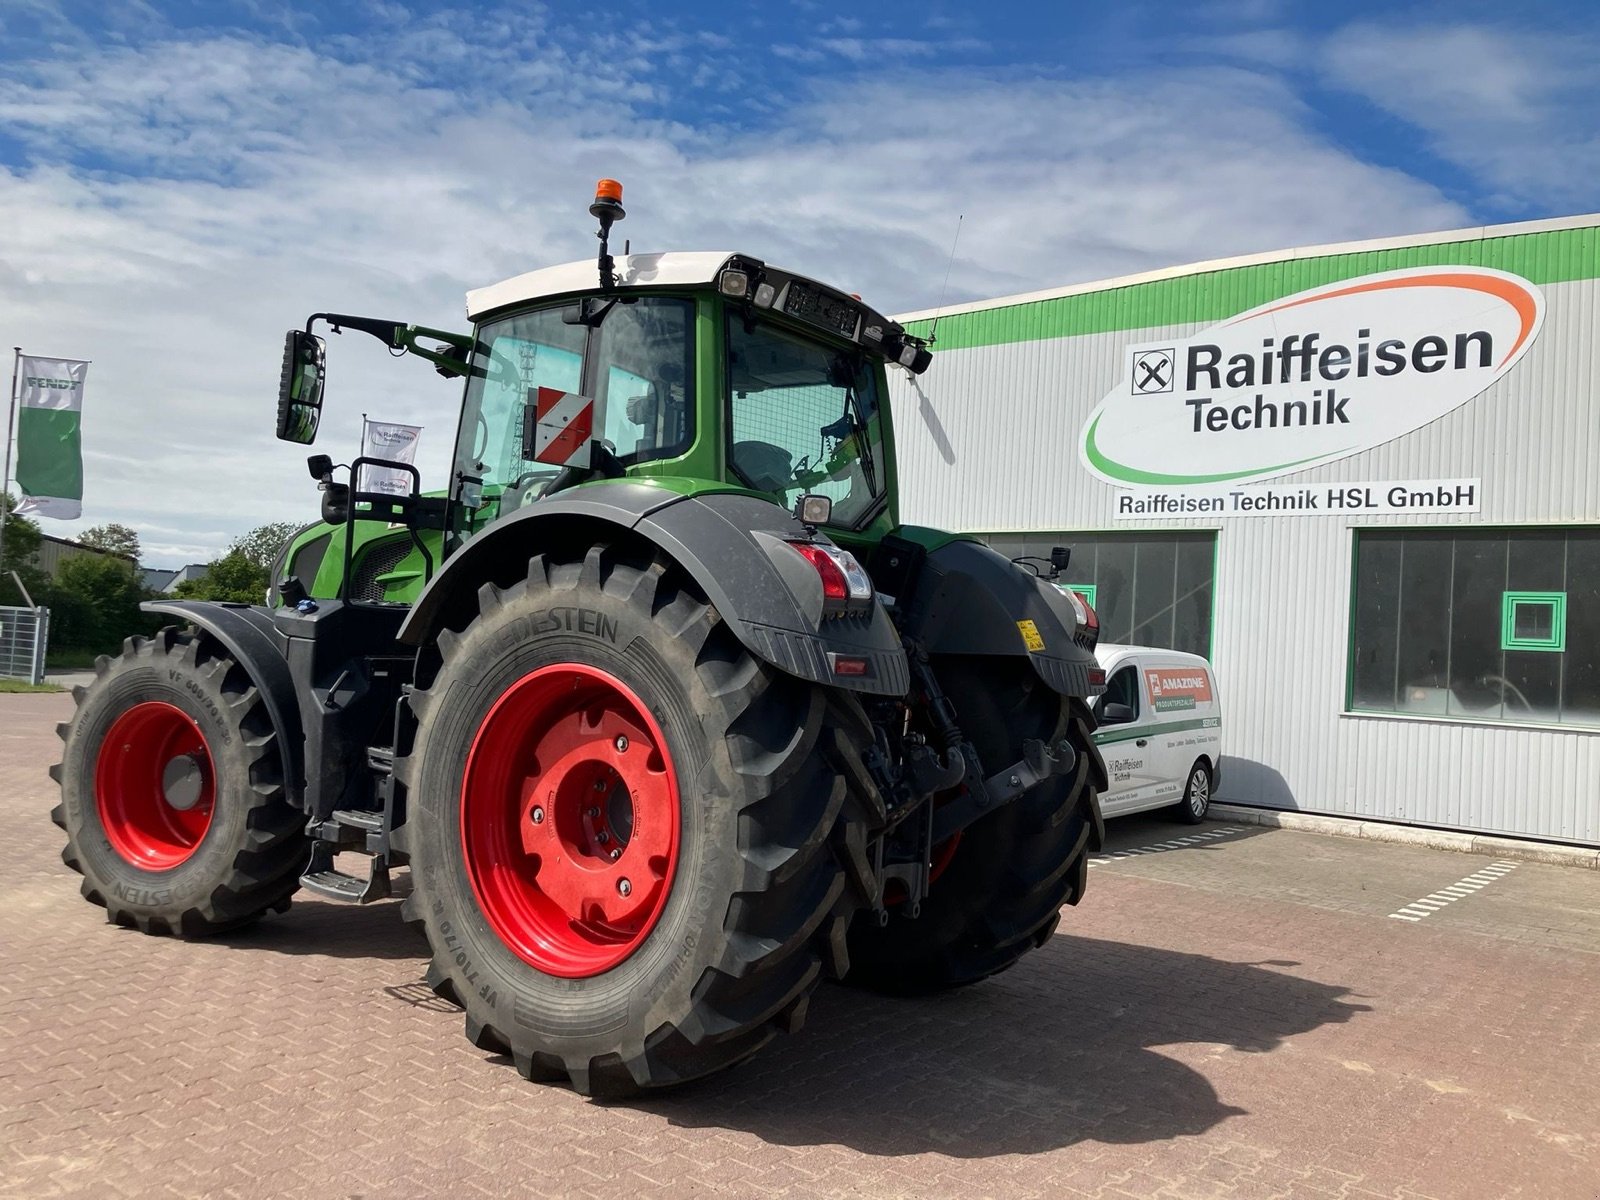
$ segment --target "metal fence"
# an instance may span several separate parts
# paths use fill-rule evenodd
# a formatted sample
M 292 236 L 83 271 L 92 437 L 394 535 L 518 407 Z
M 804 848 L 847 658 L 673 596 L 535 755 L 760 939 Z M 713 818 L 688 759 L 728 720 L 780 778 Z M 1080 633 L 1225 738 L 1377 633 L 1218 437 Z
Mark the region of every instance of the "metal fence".
M 49 626 L 49 609 L 0 606 L 0 677 L 18 677 L 36 685 L 43 682 Z

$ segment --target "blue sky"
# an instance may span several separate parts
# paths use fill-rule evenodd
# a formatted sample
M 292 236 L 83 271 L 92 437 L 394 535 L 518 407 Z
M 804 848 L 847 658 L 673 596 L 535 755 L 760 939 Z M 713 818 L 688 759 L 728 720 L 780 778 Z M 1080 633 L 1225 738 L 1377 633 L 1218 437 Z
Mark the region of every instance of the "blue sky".
M 82 525 L 120 519 L 142 530 L 153 562 L 205 559 L 247 527 L 312 511 L 294 450 L 270 439 L 272 396 L 283 329 L 321 308 L 460 326 L 462 292 L 512 273 L 593 253 L 586 201 L 600 174 L 624 180 L 635 247 L 741 249 L 837 282 L 891 312 L 938 302 L 958 213 L 966 216 L 947 294 L 951 301 L 1002 295 L 1215 257 L 1308 244 L 1600 210 L 1600 14 L 1581 4 L 1302 4 L 1241 0 L 1173 4 L 659 5 L 424 4 L 371 0 L 336 6 L 10 0 L 0 10 L 0 266 L 0 333 L 31 352 L 92 357 L 85 435 L 89 482 Z M 354 443 L 361 413 L 424 423 L 424 466 L 443 464 L 456 398 L 348 342 L 337 347 L 328 440 Z M 197 487 L 217 472 L 231 483 L 197 503 Z

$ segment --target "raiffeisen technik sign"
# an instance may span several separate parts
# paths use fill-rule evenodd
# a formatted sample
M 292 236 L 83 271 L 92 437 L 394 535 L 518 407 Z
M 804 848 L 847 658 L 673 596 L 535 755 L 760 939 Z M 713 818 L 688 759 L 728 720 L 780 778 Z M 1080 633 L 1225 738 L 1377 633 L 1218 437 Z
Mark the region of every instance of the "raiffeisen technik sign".
M 1168 339 L 1129 347 L 1125 379 L 1101 401 L 1081 432 L 1080 455 L 1091 473 L 1123 487 L 1235 484 L 1301 470 L 1361 452 L 1418 429 L 1466 403 L 1506 374 L 1532 345 L 1543 321 L 1543 298 L 1533 284 L 1514 275 L 1482 268 L 1448 266 L 1394 271 L 1348 279 L 1270 302 L 1183 340 Z

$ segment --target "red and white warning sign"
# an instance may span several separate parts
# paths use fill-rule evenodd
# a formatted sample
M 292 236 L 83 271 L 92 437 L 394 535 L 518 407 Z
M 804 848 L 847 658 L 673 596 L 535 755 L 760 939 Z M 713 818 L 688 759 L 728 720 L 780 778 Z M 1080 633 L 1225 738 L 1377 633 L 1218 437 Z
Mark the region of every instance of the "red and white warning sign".
M 529 390 L 535 412 L 534 437 L 531 456 L 525 446 L 524 456 L 549 464 L 588 467 L 594 419 L 594 398 L 544 387 Z

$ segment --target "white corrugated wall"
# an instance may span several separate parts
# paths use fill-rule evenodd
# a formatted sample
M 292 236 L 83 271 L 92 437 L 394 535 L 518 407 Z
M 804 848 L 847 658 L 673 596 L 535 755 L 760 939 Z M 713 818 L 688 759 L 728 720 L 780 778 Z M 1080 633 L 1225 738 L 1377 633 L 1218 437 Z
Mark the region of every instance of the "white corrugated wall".
M 1221 798 L 1262 805 L 1586 843 L 1600 843 L 1600 730 L 1345 714 L 1353 529 L 1401 525 L 1557 524 L 1600 521 L 1600 281 L 1542 284 L 1547 307 L 1543 330 L 1523 360 L 1506 377 L 1463 407 L 1393 442 L 1326 466 L 1274 479 L 1273 484 L 1481 477 L 1481 512 L 1468 515 L 1322 516 L 1112 520 L 1115 490 L 1078 465 L 1078 435 L 1091 410 L 1120 378 L 1127 345 L 1195 331 L 1203 325 L 1169 326 L 939 351 L 924 377 L 892 376 L 903 521 L 970 531 L 1123 531 L 1187 527 L 1217 529 L 1214 658 L 1228 713 Z

